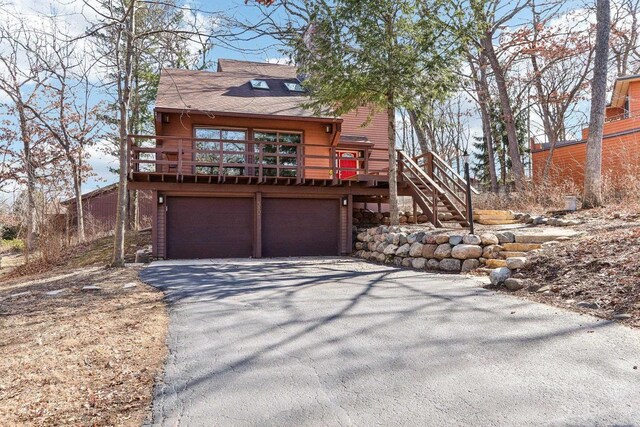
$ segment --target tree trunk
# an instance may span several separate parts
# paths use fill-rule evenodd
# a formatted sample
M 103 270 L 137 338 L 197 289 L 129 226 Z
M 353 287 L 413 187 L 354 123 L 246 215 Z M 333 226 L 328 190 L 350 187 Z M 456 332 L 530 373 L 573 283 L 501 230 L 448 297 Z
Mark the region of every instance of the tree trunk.
M 479 70 L 476 70 L 471 55 L 468 56 L 468 60 L 472 73 L 475 88 L 478 98 L 478 102 L 480 110 L 484 138 L 483 139 L 487 151 L 488 165 L 488 170 L 490 181 L 491 191 L 498 194 L 498 182 L 495 164 L 495 155 L 493 143 L 493 136 L 491 126 L 491 119 L 489 107 L 489 87 L 486 74 L 486 58 L 480 52 L 479 57 Z
M 390 91 L 387 95 L 388 140 L 389 164 L 389 194 L 390 216 L 390 224 L 393 226 L 399 226 L 399 221 L 398 196 L 397 191 L 397 159 L 395 141 L 396 127 L 394 101 L 394 94 Z
M 84 217 L 82 195 L 81 181 L 80 170 L 73 159 L 68 159 L 71 163 L 72 168 L 74 193 L 76 200 L 77 229 L 77 233 L 79 242 L 85 242 L 85 238 Z
M 133 49 L 133 40 L 135 28 L 135 0 L 133 0 L 130 17 L 126 17 L 128 20 L 125 50 L 123 53 L 124 57 L 124 69 L 123 77 L 118 81 L 119 91 L 118 89 L 120 123 L 119 124 L 119 172 L 118 201 L 114 234 L 114 249 L 113 254 L 112 267 L 124 267 L 125 259 L 125 235 L 127 219 L 127 193 L 128 145 L 127 135 L 128 127 L 128 120 L 132 70 L 132 62 L 134 54 Z
M 597 0 L 596 7 L 597 26 L 594 65 L 594 73 L 592 83 L 592 89 L 589 134 L 587 139 L 583 201 L 583 207 L 590 208 L 602 205 L 602 142 L 606 101 L 607 68 L 610 27 L 610 0 Z
M 524 189 L 525 179 L 524 167 L 521 159 L 515 122 L 513 111 L 511 105 L 510 97 L 506 83 L 505 74 L 494 49 L 491 34 L 487 33 L 483 38 L 482 43 L 483 51 L 494 73 L 504 122 L 508 140 L 508 153 L 511 160 L 511 169 L 513 173 L 516 189 L 520 190 Z
M 414 109 L 409 109 L 408 111 L 411 124 L 417 136 L 419 145 L 422 153 L 426 153 L 430 151 L 429 145 L 425 136 L 424 130 L 421 126 L 418 114 Z

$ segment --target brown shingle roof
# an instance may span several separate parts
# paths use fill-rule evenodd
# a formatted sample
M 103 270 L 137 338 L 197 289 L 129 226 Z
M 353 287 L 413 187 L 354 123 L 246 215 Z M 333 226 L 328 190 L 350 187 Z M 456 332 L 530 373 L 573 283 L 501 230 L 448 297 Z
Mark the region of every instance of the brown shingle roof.
M 332 117 L 316 115 L 310 110 L 301 107 L 308 99 L 305 94 L 289 91 L 285 86 L 284 82 L 296 82 L 296 67 L 282 65 L 232 60 L 219 60 L 218 72 L 175 69 L 166 69 L 161 73 L 155 108 L 200 111 L 215 113 L 233 113 L 259 115 L 272 115 L 292 117 Z M 253 89 L 250 84 L 251 79 L 265 80 L 269 86 L 269 90 Z

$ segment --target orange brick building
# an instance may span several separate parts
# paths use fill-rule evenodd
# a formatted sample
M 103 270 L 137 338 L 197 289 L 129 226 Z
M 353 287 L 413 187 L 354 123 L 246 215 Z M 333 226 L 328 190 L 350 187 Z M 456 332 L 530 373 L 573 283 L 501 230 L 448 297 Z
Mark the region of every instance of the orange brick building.
M 615 182 L 629 175 L 640 175 L 640 152 L 638 148 L 640 141 L 640 75 L 617 78 L 614 86 L 611 103 L 607 106 L 603 137 L 603 148 L 602 159 L 603 175 Z M 588 127 L 582 130 L 581 140 L 558 142 L 553 152 L 548 179 L 553 183 L 573 182 L 577 187 L 582 188 L 584 177 L 584 167 L 586 156 L 586 140 L 588 133 Z M 531 147 L 532 156 L 533 176 L 536 182 L 540 181 L 550 150 L 549 144 L 537 144 L 532 142 Z

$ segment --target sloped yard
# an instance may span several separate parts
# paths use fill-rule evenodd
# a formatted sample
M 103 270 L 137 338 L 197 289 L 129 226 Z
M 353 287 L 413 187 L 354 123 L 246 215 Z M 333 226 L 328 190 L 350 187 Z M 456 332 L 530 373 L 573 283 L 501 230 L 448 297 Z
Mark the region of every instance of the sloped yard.
M 161 293 L 139 281 L 137 268 L 105 269 L 110 253 L 110 239 L 106 237 L 69 255 L 66 262 L 43 274 L 4 279 L 0 284 L 0 415 L 3 425 L 140 425 L 147 415 L 151 401 L 154 380 L 162 368 L 166 353 L 167 314 Z M 133 242 L 144 241 L 149 236 L 134 236 Z M 100 289 L 82 290 L 86 286 L 94 286 Z M 130 246 L 129 253 L 135 253 L 135 246 Z

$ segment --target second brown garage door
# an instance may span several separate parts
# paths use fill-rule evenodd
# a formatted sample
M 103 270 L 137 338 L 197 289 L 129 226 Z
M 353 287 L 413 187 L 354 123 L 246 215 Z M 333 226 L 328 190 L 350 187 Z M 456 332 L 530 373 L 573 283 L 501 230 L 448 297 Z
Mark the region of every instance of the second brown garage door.
M 252 256 L 253 248 L 253 198 L 169 197 L 167 201 L 167 258 L 172 259 L 211 258 L 239 258 Z
M 298 199 L 276 198 L 262 198 L 262 257 L 308 256 L 332 256 L 339 255 L 339 201 L 335 199 Z

